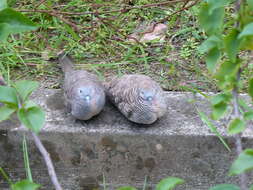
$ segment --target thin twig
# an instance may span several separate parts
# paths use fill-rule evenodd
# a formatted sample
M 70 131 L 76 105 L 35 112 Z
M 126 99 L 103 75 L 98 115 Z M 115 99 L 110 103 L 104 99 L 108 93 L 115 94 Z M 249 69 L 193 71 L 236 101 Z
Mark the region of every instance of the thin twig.
M 54 16 L 61 20 L 65 23 L 71 26 L 76 32 L 80 32 L 80 30 L 78 26 L 74 23 L 70 21 L 63 17 L 63 15 L 59 14 L 54 10 L 51 10 L 51 13 L 47 13 L 50 14 L 52 16 Z M 49 9 L 52 9 L 48 6 L 45 6 Z
M 104 24 L 108 25 L 116 31 L 126 38 L 131 39 L 132 39 L 137 43 L 143 46 L 143 45 L 140 41 L 133 37 L 129 36 L 127 36 L 122 33 L 115 27 L 114 27 L 111 23 L 104 21 L 109 19 L 107 17 L 107 19 L 99 17 L 99 15 L 108 13 L 119 12 L 123 13 L 132 9 L 138 9 L 154 7 L 163 6 L 176 3 L 183 2 L 184 2 L 183 8 L 177 11 L 176 11 L 163 19 L 155 23 L 152 28 L 151 31 L 146 32 L 143 34 L 153 32 L 157 24 L 167 21 L 169 17 L 170 17 L 184 10 L 186 10 L 195 5 L 200 0 L 197 0 L 189 6 L 185 7 L 188 2 L 193 1 L 191 0 L 170 0 L 172 1 L 167 1 L 159 3 L 148 4 L 139 6 L 133 6 L 125 7 L 122 9 L 113 10 L 109 11 L 97 12 L 99 11 L 91 12 L 65 12 L 53 10 L 40 10 L 36 9 L 32 10 L 18 10 L 21 12 L 33 12 L 46 13 L 52 16 L 54 16 L 61 20 L 65 23 L 71 26 L 76 32 L 80 32 L 80 28 L 74 23 L 70 21 L 63 17 L 63 15 L 81 15 L 90 14 L 94 15 Z
M 177 3 L 182 2 L 189 2 L 193 0 L 171 0 L 169 1 L 165 1 L 165 2 L 149 4 L 137 6 L 128 6 L 121 9 L 111 10 L 112 11 L 91 12 L 70 12 L 54 11 L 55 14 L 72 15 L 76 15 L 97 14 L 105 14 L 117 12 L 125 12 L 132 9 L 140 9 L 154 7 L 163 6 Z M 22 9 L 24 10 L 19 10 L 17 11 L 24 12 L 33 12 L 48 13 L 48 14 L 52 13 L 52 10 L 43 10 L 35 9 L 37 10 L 32 10 Z
M 238 87 L 235 85 L 232 92 L 233 98 L 233 104 L 234 118 L 238 118 L 241 119 L 242 117 L 242 116 L 239 110 L 239 102 L 238 91 Z M 236 145 L 236 150 L 238 155 L 242 152 L 243 148 L 242 149 L 241 134 L 242 133 L 235 135 Z M 244 173 L 243 172 L 240 176 L 240 184 L 241 190 L 247 190 L 247 175 Z M 239 70 L 237 74 L 237 81 L 241 80 L 240 79 L 240 76 L 241 70 Z
M 152 7 L 162 6 L 176 3 L 188 1 L 188 2 L 191 1 L 193 0 L 190 0 L 170 0 L 171 1 L 167 1 L 159 3 L 148 4 L 144 5 L 136 6 L 129 7 L 129 9 L 138 9 Z
M 185 8 L 189 1 L 185 1 L 182 7 L 183 8 Z
M 34 12 L 45 13 L 55 17 L 62 21 L 68 25 L 70 25 L 76 32 L 80 32 L 80 28 L 74 23 L 63 17 L 63 15 L 67 14 L 67 12 L 63 12 L 52 10 L 41 10 L 36 9 L 32 10 L 22 10 L 19 12 Z M 49 9 L 51 8 L 49 7 L 48 7 Z M 43 4 L 43 1 L 42 2 Z
M 139 40 L 134 37 L 128 36 L 119 31 L 115 26 L 110 23 L 105 21 L 106 20 L 105 18 L 101 18 L 100 16 L 96 14 L 95 16 L 97 17 L 99 21 L 106 25 L 108 25 L 118 33 L 120 34 L 127 39 L 128 37 L 128 39 L 132 39 L 137 43 L 142 46 L 145 47 L 145 45 L 139 41 Z M 119 38 L 120 41 L 124 41 L 124 40 Z
M 193 3 L 186 7 L 187 3 L 191 1 L 185 1 L 185 2 L 180 10 L 176 11 L 162 19 L 154 23 L 152 27 L 149 31 L 142 32 L 141 35 L 143 35 L 147 33 L 152 33 L 157 25 L 160 23 L 164 23 L 166 21 L 170 19 L 168 18 L 170 18 L 174 15 L 179 13 L 185 10 L 187 10 L 197 4 L 200 0 L 197 0 L 193 2 Z
M 32 67 L 40 65 L 40 64 L 25 62 L 23 63 L 20 62 L 17 62 L 17 64 L 21 64 L 27 66 L 34 66 Z M 48 64 L 43 64 L 46 65 Z
M 41 153 L 44 159 L 47 166 L 49 175 L 54 186 L 56 190 L 61 190 L 63 189 L 60 184 L 57 178 L 57 175 L 56 175 L 54 167 L 51 160 L 50 155 L 45 148 L 38 136 L 33 132 L 31 132 L 34 139 L 34 141 L 37 147 Z
M 187 4 L 184 4 L 182 8 L 179 10 L 174 12 L 166 17 L 159 22 L 165 22 L 166 21 L 171 17 L 176 14 L 181 12 L 185 10 L 187 10 L 195 5 L 199 2 L 201 1 L 199 0 L 194 1 L 192 4 L 191 4 L 187 6 L 184 6 Z
M 61 15 L 58 14 L 54 12 L 50 12 L 52 13 L 48 13 L 49 15 L 54 16 L 68 25 L 70 25 L 75 31 L 79 33 L 80 31 L 79 27 L 74 23 L 68 20 Z
M 190 2 L 189 0 L 187 1 L 182 1 L 184 2 L 188 2 L 186 3 L 184 3 L 183 7 L 180 10 L 176 11 L 169 15 L 165 18 L 159 21 L 155 22 L 150 30 L 142 33 L 140 34 L 143 35 L 147 33 L 152 33 L 157 25 L 160 23 L 164 22 L 170 18 L 172 16 L 178 13 L 188 9 L 197 4 L 200 0 L 197 0 L 193 2 L 193 3 L 188 6 L 186 6 L 187 3 Z M 131 39 L 133 39 L 135 42 L 144 47 L 144 43 L 143 45 L 139 40 L 134 37 L 130 36 L 127 36 L 119 31 L 119 30 L 110 23 L 105 21 L 106 20 L 107 20 L 106 18 L 102 18 L 100 17 L 98 11 L 95 15 L 103 24 L 108 25 L 112 28 L 117 32 L 119 33 L 126 38 Z M 152 5 L 154 5 L 153 3 Z M 122 39 L 121 41 L 123 41 Z M 161 6 L 161 3 L 160 4 Z
M 233 98 L 233 104 L 234 118 L 238 118 L 241 119 L 242 117 L 242 116 L 239 110 L 239 102 L 238 91 L 238 87 L 239 86 L 235 85 L 232 92 Z M 236 148 L 237 153 L 239 156 L 242 151 L 243 151 L 241 137 L 242 134 L 240 133 L 236 135 L 235 134 Z M 240 186 L 241 190 L 247 190 L 247 175 L 244 173 L 243 173 L 239 175 L 240 179 Z M 240 1 L 242 0 L 237 0 L 235 3 L 235 8 L 237 13 L 239 14 L 240 7 L 242 2 Z M 237 81 L 239 81 L 240 80 L 241 70 L 242 72 L 241 67 L 237 73 Z M 235 24 L 235 27 L 238 28 L 240 24 L 238 20 Z
M 233 104 L 234 114 L 234 118 L 241 118 L 241 114 L 240 114 L 239 110 L 238 95 L 237 88 L 234 88 L 232 92 L 233 96 Z M 236 136 L 236 146 L 237 154 L 240 154 L 242 151 L 243 150 L 241 140 L 241 134 L 237 135 Z
M 47 0 L 42 0 L 34 6 L 34 9 L 38 9 L 36 8 L 38 7 L 46 1 Z

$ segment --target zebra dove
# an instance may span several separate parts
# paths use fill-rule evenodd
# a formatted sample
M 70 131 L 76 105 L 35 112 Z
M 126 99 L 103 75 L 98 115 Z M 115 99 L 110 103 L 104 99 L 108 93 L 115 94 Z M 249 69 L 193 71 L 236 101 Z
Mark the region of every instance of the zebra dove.
M 100 113 L 104 106 L 105 102 L 105 95 L 104 88 L 102 84 L 99 80 L 97 76 L 84 70 L 74 70 L 72 62 L 70 58 L 63 53 L 58 54 L 59 62 L 61 66 L 64 73 L 64 82 L 63 89 L 64 87 L 65 104 L 67 108 L 76 119 L 87 120 Z
M 164 93 L 160 86 L 153 80 L 149 77 L 144 75 L 135 74 L 131 75 L 125 75 L 119 78 L 111 80 L 106 86 L 107 95 L 110 100 L 120 111 L 123 115 L 131 121 L 142 124 L 150 124 L 154 123 L 157 119 L 161 117 L 166 113 L 167 107 L 165 98 L 163 93 Z

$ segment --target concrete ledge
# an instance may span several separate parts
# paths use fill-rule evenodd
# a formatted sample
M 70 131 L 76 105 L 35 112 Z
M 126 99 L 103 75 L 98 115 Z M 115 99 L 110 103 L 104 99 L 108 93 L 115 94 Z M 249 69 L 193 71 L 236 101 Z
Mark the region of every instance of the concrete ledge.
M 150 126 L 134 124 L 125 119 L 113 106 L 108 103 L 102 113 L 94 119 L 87 121 L 76 121 L 64 111 L 62 92 L 58 90 L 47 90 L 43 89 L 36 92 L 33 96 L 36 102 L 43 106 L 47 113 L 47 122 L 40 135 L 54 162 L 60 180 L 66 190 L 90 190 L 96 187 L 102 187 L 104 177 L 108 189 L 114 189 L 122 185 L 132 185 L 138 187 L 142 187 L 146 175 L 150 189 L 161 179 L 168 176 L 180 177 L 186 180 L 186 184 L 178 187 L 177 190 L 205 190 L 215 184 L 224 183 L 236 183 L 236 178 L 227 177 L 228 169 L 234 157 L 235 150 L 234 139 L 226 135 L 224 123 L 217 123 L 220 131 L 232 149 L 231 154 L 227 151 L 217 138 L 202 123 L 193 104 L 188 102 L 193 99 L 197 99 L 196 107 L 208 113 L 208 103 L 200 96 L 194 96 L 190 93 L 166 93 L 169 104 L 167 116 Z M 53 190 L 43 161 L 26 130 L 19 127 L 19 123 L 14 119 L 10 121 L 0 123 L 0 164 L 10 175 L 14 179 L 20 179 L 25 177 L 21 147 L 22 136 L 26 133 L 29 140 L 29 146 L 31 166 L 35 181 L 42 184 L 44 189 Z M 248 130 L 244 136 L 243 143 L 245 147 L 253 147 L 252 131 Z M 0 177 L 0 189 L 7 188 L 7 184 Z

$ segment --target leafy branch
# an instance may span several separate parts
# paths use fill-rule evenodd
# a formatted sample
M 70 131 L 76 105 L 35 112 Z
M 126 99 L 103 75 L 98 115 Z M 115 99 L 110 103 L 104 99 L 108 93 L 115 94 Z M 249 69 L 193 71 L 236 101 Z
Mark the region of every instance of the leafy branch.
M 59 183 L 49 154 L 46 150 L 41 141 L 37 135 L 43 126 L 45 121 L 45 114 L 43 110 L 39 106 L 29 99 L 30 94 L 39 86 L 38 82 L 30 81 L 22 80 L 24 81 L 20 81 L 13 83 L 12 87 L 6 86 L 0 86 L 0 102 L 4 103 L 4 106 L 0 107 L 0 122 L 4 120 L 9 119 L 12 114 L 17 113 L 17 115 L 22 124 L 31 131 L 33 137 L 36 145 L 42 154 L 48 169 L 49 174 L 54 185 L 57 190 L 61 190 L 62 189 Z
M 247 190 L 247 177 L 244 172 L 253 168 L 252 159 L 253 161 L 252 149 L 248 149 L 243 151 L 241 139 L 241 135 L 246 127 L 246 120 L 252 120 L 252 109 L 246 112 L 242 111 L 241 106 L 245 106 L 245 104 L 240 104 L 239 94 L 240 88 L 240 75 L 244 67 L 243 62 L 239 57 L 240 51 L 249 50 L 253 50 L 253 0 L 244 1 L 240 0 L 235 1 L 231 0 L 223 0 L 219 1 L 211 0 L 206 0 L 201 4 L 201 8 L 199 14 L 199 21 L 201 26 L 204 30 L 208 37 L 201 45 L 198 50 L 202 53 L 206 53 L 206 64 L 209 71 L 217 81 L 218 85 L 222 92 L 211 99 L 212 107 L 212 119 L 218 120 L 225 116 L 229 111 L 231 103 L 233 113 L 230 121 L 228 125 L 228 133 L 235 136 L 236 146 L 238 157 L 231 167 L 228 175 L 240 175 L 240 186 L 241 190 Z M 226 28 L 224 27 L 225 7 L 229 5 L 234 2 L 237 17 L 234 21 L 234 26 Z M 253 98 L 252 92 L 253 88 L 252 79 L 249 79 L 249 95 Z M 220 190 L 224 188 L 221 186 L 217 186 L 213 189 Z M 234 189 L 240 189 L 236 186 L 232 185 Z
M 46 150 L 41 141 L 37 135 L 43 126 L 45 121 L 45 113 L 39 106 L 29 99 L 29 97 L 34 90 L 40 86 L 38 82 L 24 80 L 15 82 L 10 86 L 4 86 L 6 84 L 2 76 L 0 74 L 0 102 L 4 104 L 2 107 L 0 104 L 0 122 L 6 120 L 10 118 L 12 114 L 16 113 L 20 121 L 24 126 L 30 130 L 37 146 L 43 156 L 46 163 L 48 167 L 48 171 L 56 190 L 63 190 L 59 183 L 49 154 Z M 0 3 L 0 40 L 5 41 L 10 34 L 13 34 L 37 29 L 37 25 L 20 13 L 8 7 L 6 0 L 2 0 Z M 10 185 L 12 190 L 27 189 L 35 190 L 40 187 L 40 185 L 33 183 L 30 172 L 26 172 L 29 174 L 28 179 L 20 181 L 14 184 L 9 180 L 7 180 Z M 25 159 L 25 164 L 29 171 L 28 154 L 26 150 Z M 8 179 L 8 177 L 0 167 L 0 171 L 5 178 Z M 26 147 L 26 144 L 23 145 Z

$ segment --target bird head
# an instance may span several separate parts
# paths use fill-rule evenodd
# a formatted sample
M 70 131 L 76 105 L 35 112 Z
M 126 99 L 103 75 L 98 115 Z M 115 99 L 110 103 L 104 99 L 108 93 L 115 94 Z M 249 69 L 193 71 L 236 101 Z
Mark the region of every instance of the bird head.
M 103 109 L 105 102 L 105 94 L 103 88 L 95 84 L 85 84 L 87 85 L 83 85 L 76 88 L 74 88 L 74 93 L 71 112 L 73 116 L 79 119 L 83 120 L 87 120 L 96 115 Z
M 133 119 L 139 123 L 148 124 L 154 123 L 157 119 L 163 116 L 167 109 L 167 105 L 165 99 L 164 94 L 162 90 L 158 85 L 150 84 L 145 84 L 143 85 L 139 85 L 141 86 L 137 91 L 138 102 L 136 108 L 137 112 L 132 115 Z

